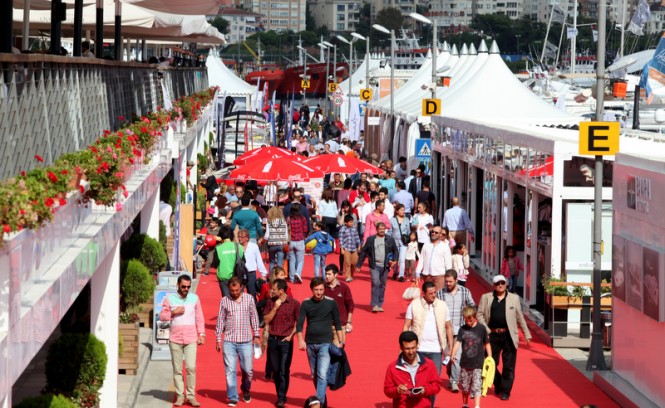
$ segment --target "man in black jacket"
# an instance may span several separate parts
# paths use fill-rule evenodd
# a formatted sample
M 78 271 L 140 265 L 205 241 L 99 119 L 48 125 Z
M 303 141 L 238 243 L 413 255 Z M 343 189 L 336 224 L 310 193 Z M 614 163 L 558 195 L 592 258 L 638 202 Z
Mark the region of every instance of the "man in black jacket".
M 384 300 L 385 290 L 389 272 L 397 262 L 398 256 L 398 251 L 395 240 L 390 236 L 386 234 L 386 225 L 381 221 L 376 224 L 377 233 L 367 238 L 366 242 L 360 252 L 357 264 L 357 268 L 361 267 L 366 257 L 369 258 L 369 264 L 371 279 L 371 298 L 372 312 L 375 313 L 384 311 L 382 307 Z

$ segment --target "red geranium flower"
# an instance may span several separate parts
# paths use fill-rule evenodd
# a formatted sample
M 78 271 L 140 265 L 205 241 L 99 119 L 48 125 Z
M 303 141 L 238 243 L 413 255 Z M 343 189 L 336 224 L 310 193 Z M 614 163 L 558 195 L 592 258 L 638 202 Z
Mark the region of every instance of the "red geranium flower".
M 81 194 L 83 194 L 85 191 L 84 187 L 81 185 L 79 185 L 78 188 Z
M 62 198 L 60 198 L 59 201 L 60 206 L 62 206 L 66 205 L 67 202 L 66 199 Z
M 47 176 L 51 182 L 56 183 L 58 180 L 57 176 L 53 173 L 49 171 L 47 172 Z
M 9 225 L 5 224 L 3 227 L 3 231 L 6 233 L 10 233 L 11 231 L 11 227 Z
M 25 173 L 27 172 L 23 170 L 20 172 L 21 176 L 25 177 L 27 173 Z
M 52 207 L 54 205 L 54 201 L 52 197 L 51 199 L 50 197 L 45 200 L 45 205 L 48 207 Z
M 125 120 L 124 119 L 124 116 L 121 115 L 117 118 L 121 121 Z
M 67 175 L 68 173 L 69 172 L 65 169 L 64 168 L 61 172 L 62 175 Z
M 35 155 L 34 158 L 39 162 L 44 162 L 44 161 L 43 157 L 39 155 Z

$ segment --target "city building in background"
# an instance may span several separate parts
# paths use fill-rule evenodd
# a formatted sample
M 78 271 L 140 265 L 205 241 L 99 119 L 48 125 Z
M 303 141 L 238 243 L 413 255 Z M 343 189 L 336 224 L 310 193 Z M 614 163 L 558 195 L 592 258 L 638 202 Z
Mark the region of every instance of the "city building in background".
M 332 31 L 346 31 L 350 32 L 355 31 L 359 22 L 362 3 L 360 0 L 310 0 L 308 4 L 310 12 L 313 17 L 317 27 L 321 27 L 325 26 Z
M 221 17 L 229 22 L 226 37 L 229 44 L 234 44 L 240 41 L 241 42 L 258 31 L 263 31 L 262 24 L 262 16 L 263 15 L 246 10 L 230 7 L 221 9 L 217 16 Z
M 243 4 L 243 8 L 264 16 L 262 21 L 265 31 L 290 31 L 298 32 L 306 30 L 306 0 L 244 0 Z

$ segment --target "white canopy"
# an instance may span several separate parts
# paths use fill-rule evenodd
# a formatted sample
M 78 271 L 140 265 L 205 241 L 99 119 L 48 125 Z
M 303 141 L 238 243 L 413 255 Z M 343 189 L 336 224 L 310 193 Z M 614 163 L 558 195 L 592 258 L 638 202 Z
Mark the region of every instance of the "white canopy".
M 128 4 L 124 4 L 122 8 L 122 27 L 123 35 L 131 35 L 143 38 L 155 38 L 167 39 L 187 37 L 189 39 L 198 38 L 212 42 L 221 43 L 225 42 L 224 37 L 217 29 L 211 26 L 203 15 L 194 16 L 163 13 L 146 9 Z M 30 27 L 35 28 L 49 28 L 51 21 L 51 10 L 35 10 L 30 12 Z M 105 0 L 103 21 L 105 26 L 105 33 L 112 32 L 115 22 L 115 5 L 113 0 Z M 96 20 L 96 5 L 90 5 L 83 8 L 83 27 L 94 27 Z M 66 9 L 66 19 L 62 22 L 63 27 L 74 26 L 74 9 Z M 13 18 L 15 25 L 23 23 L 23 11 L 14 9 Z
M 249 84 L 238 77 L 224 65 L 220 58 L 211 54 L 210 52 L 206 60 L 208 75 L 209 86 L 219 86 L 223 94 L 225 91 L 227 95 L 234 96 L 250 96 L 255 94 L 255 87 Z
M 147 9 L 165 13 L 179 14 L 184 15 L 216 15 L 223 4 L 219 1 L 215 0 L 138 0 L 122 0 L 123 3 L 139 6 Z

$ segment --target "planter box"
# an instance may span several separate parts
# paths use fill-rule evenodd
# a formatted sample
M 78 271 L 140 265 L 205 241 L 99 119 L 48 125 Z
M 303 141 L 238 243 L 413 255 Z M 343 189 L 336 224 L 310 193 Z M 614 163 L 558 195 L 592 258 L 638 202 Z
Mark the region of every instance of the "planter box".
M 140 305 L 139 304 L 140 310 L 137 314 L 139 318 L 139 323 L 140 327 L 152 328 L 153 324 L 152 320 L 154 306 L 152 298 L 147 302 Z
M 583 299 L 579 297 L 565 296 L 552 296 L 551 308 L 581 308 L 584 304 Z M 601 310 L 611 310 L 612 302 L 611 297 L 601 297 Z M 590 304 L 587 306 L 591 306 Z
M 123 350 L 122 355 L 119 356 L 118 368 L 121 374 L 132 375 L 136 375 L 138 367 L 140 341 L 139 340 L 139 323 L 119 323 L 119 335 L 123 340 Z

